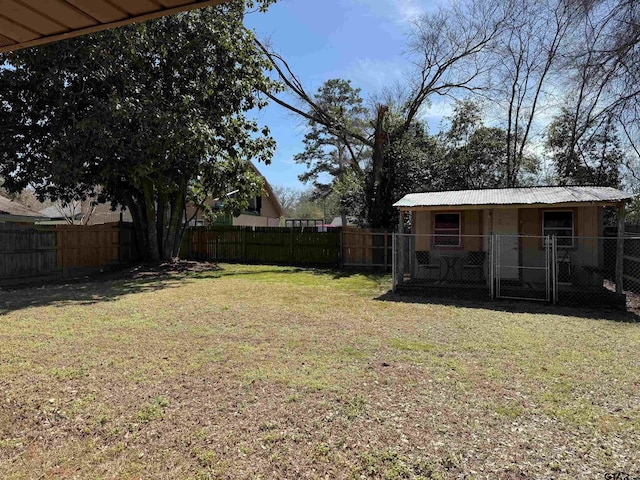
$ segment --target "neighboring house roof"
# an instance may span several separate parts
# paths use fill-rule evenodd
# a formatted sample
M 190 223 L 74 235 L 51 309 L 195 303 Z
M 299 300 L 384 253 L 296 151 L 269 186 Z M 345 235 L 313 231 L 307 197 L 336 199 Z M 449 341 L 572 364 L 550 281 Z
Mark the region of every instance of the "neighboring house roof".
M 0 195 L 0 220 L 10 220 L 20 222 L 33 222 L 41 220 L 46 220 L 48 217 L 29 208 L 21 204 Z
M 590 203 L 611 204 L 630 199 L 634 196 L 617 189 L 609 187 L 579 186 L 555 186 L 553 187 L 534 187 L 491 189 L 465 190 L 418 193 L 408 194 L 393 205 L 398 208 L 456 206 L 520 205 L 544 205 L 578 203 Z
M 266 192 L 268 196 L 272 201 L 273 205 L 278 217 L 284 217 L 284 211 L 280 203 L 271 186 L 266 178 L 257 168 L 252 162 L 250 164 L 253 170 L 264 179 L 264 185 Z
M 41 1 L 25 2 L 2 2 L 2 22 L 0 22 L 0 53 L 10 51 L 95 32 L 197 8 L 223 3 L 229 0 L 173 0 L 167 1 L 131 0 L 114 2 L 113 0 L 93 0 L 87 1 L 67 0 Z
M 67 218 L 59 209 L 56 205 L 53 205 L 38 211 L 43 215 L 52 219 L 63 219 Z M 82 215 L 82 213 L 80 205 L 74 205 L 74 210 L 73 214 L 74 218 Z M 68 214 L 71 214 L 70 207 L 65 207 L 65 212 Z

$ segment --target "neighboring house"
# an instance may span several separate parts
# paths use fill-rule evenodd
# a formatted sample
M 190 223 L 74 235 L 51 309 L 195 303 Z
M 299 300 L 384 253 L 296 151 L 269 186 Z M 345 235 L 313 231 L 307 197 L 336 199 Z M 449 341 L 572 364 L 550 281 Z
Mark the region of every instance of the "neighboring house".
M 0 223 L 27 224 L 33 224 L 40 221 L 47 220 L 46 216 L 33 210 L 30 208 L 9 199 L 3 196 L 0 196 Z
M 400 236 L 395 281 L 399 284 L 409 284 L 416 280 L 441 286 L 468 285 L 491 289 L 491 295 L 511 297 L 551 299 L 556 283 L 567 289 L 602 288 L 604 275 L 616 269 L 615 240 L 606 255 L 603 238 L 603 207 L 615 207 L 622 212 L 625 204 L 633 196 L 613 188 L 603 187 L 567 186 L 563 187 L 535 187 L 414 193 L 405 196 L 394 205 L 400 210 L 405 224 L 410 215 L 411 233 Z
M 267 227 L 279 227 L 284 214 L 283 209 L 271 186 L 264 176 L 252 165 L 254 171 L 262 177 L 264 181 L 264 187 L 265 193 L 252 199 L 247 209 L 240 215 L 236 217 L 224 216 L 218 216 L 213 224 L 218 225 L 248 226 Z M 202 226 L 211 224 L 205 219 L 202 210 L 196 213 L 196 209 L 192 204 L 187 207 L 187 218 L 191 226 Z M 220 205 L 220 200 L 216 199 L 211 199 L 207 204 L 215 209 L 216 205 Z
M 132 218 L 128 210 L 117 208 L 115 211 L 111 209 L 111 203 L 102 203 L 92 206 L 90 200 L 86 200 L 82 202 L 75 202 L 69 205 L 63 207 L 55 204 L 39 210 L 41 214 L 47 217 L 47 220 L 38 223 L 50 225 L 67 225 L 71 223 L 81 225 L 93 225 L 120 222 L 132 222 Z

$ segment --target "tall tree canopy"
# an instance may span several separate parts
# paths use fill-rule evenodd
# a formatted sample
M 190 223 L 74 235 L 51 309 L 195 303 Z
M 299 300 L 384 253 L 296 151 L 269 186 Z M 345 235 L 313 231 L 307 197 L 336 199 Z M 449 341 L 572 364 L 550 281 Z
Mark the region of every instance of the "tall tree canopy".
M 550 151 L 554 165 L 557 184 L 579 184 L 619 187 L 620 181 L 620 171 L 625 159 L 625 153 L 621 147 L 617 133 L 611 120 L 585 129 L 585 133 L 574 143 L 571 134 L 575 127 L 574 123 L 575 119 L 569 110 L 563 109 L 549 126 L 546 146 Z
M 305 150 L 294 157 L 295 161 L 305 165 L 308 169 L 299 177 L 302 182 L 312 182 L 315 189 L 322 193 L 328 194 L 331 190 L 331 183 L 340 178 L 345 171 L 350 169 L 362 174 L 362 163 L 364 158 L 362 142 L 349 136 L 343 135 L 310 118 L 308 122 L 309 129 L 303 140 Z M 353 88 L 349 80 L 337 79 L 330 79 L 320 87 L 314 97 L 314 102 L 350 130 L 360 132 L 361 135 L 366 135 L 367 119 L 367 110 L 363 105 L 363 101 L 360 95 L 360 89 Z M 324 173 L 328 178 L 322 178 Z
M 264 75 L 267 63 L 256 51 L 253 34 L 243 26 L 244 10 L 255 3 L 249 0 L 165 18 L 1 56 L 4 67 L 0 72 L 0 175 L 6 179 L 5 187 L 15 191 L 31 184 L 40 196 L 69 201 L 97 194 L 98 188 L 104 200 L 120 203 L 131 211 L 141 249 L 150 260 L 169 259 L 176 256 L 184 227 L 185 205 L 193 191 L 196 198 L 217 197 L 238 189 L 238 193 L 224 202 L 230 213 L 237 213 L 262 186 L 258 176 L 247 166 L 250 159 L 269 161 L 275 144 L 267 131 L 243 115 L 246 111 L 266 105 L 256 92 L 273 90 L 275 84 Z M 262 11 L 272 1 L 258 1 Z
M 370 148 L 370 169 L 363 192 L 367 224 L 372 227 L 393 228 L 397 223 L 397 212 L 391 206 L 397 200 L 394 185 L 394 148 L 404 144 L 404 137 L 416 126 L 415 122 L 423 108 L 436 96 L 448 96 L 460 91 L 468 92 L 481 88 L 477 80 L 488 73 L 490 65 L 483 59 L 489 52 L 493 44 L 507 25 L 507 20 L 512 14 L 511 10 L 502 6 L 500 2 L 490 3 L 478 0 L 468 0 L 423 16 L 412 28 L 409 52 L 415 70 L 398 96 L 393 118 L 387 121 L 390 105 L 379 104 L 371 122 L 371 131 L 366 135 L 351 126 L 332 111 L 316 101 L 306 90 L 284 59 L 260 43 L 260 47 L 269 60 L 291 95 L 306 106 L 302 109 L 278 96 L 267 93 L 275 102 L 313 122 L 324 126 L 336 136 L 360 142 Z
M 349 172 L 351 177 L 360 178 L 364 177 L 364 164 L 367 158 L 367 146 L 362 142 L 350 136 L 344 135 L 313 119 L 308 119 L 308 131 L 303 139 L 304 151 L 294 156 L 295 161 L 306 166 L 306 171 L 298 178 L 304 182 L 311 182 L 316 196 L 325 199 L 331 194 L 344 190 L 346 186 L 345 182 L 350 183 L 346 176 Z M 359 132 L 362 136 L 366 135 L 367 119 L 368 110 L 364 107 L 359 89 L 354 89 L 348 80 L 338 79 L 330 79 L 322 85 L 314 96 L 314 103 L 351 131 Z M 346 211 L 344 208 L 341 213 L 343 224 L 346 224 Z

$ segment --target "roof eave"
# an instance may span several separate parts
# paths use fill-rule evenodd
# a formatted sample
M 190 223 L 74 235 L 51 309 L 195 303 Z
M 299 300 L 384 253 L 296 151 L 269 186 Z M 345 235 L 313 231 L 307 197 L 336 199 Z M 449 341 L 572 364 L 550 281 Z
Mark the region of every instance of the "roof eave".
M 403 205 L 393 204 L 398 210 L 472 210 L 494 208 L 545 208 L 566 207 L 589 206 L 615 206 L 623 203 L 627 203 L 633 199 L 631 198 L 624 199 L 595 201 L 567 202 L 545 203 L 519 204 L 475 204 L 453 205 Z
M 233 0 L 204 0 L 195 3 L 173 7 L 168 7 L 158 11 L 134 16 L 125 19 L 112 22 L 107 22 L 81 28 L 58 34 L 47 35 L 34 39 L 26 41 L 13 43 L 4 46 L 0 46 L 0 53 L 9 52 L 71 38 L 106 30 L 134 23 L 137 23 L 178 13 L 229 2 Z

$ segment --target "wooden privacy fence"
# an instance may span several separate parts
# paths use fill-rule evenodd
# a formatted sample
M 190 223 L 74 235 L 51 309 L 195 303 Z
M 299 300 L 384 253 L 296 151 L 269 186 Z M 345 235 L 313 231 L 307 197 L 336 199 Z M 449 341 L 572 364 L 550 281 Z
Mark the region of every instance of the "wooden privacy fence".
M 180 254 L 183 259 L 293 265 L 391 268 L 392 237 L 391 233 L 349 227 L 342 229 L 338 228 L 319 231 L 315 228 L 246 227 L 215 226 L 190 228 L 185 234 Z M 138 257 L 132 225 L 125 223 L 89 226 L 28 226 L 16 224 L 0 224 L 0 281 L 5 284 L 25 278 L 63 275 L 70 270 L 88 267 L 100 267 L 135 261 Z
M 184 235 L 180 257 L 200 260 L 274 264 L 338 266 L 340 259 L 340 231 L 337 229 L 321 232 L 311 228 L 307 229 L 280 227 L 245 227 L 214 226 L 210 227 L 192 227 Z
M 133 240 L 132 225 L 126 224 L 109 224 L 89 226 L 27 226 L 16 224 L 1 224 L 0 229 L 0 279 L 5 281 L 22 278 L 65 274 L 69 269 L 88 267 L 100 267 L 138 259 Z
M 392 258 L 392 233 L 387 231 L 352 227 L 346 227 L 342 229 L 342 265 L 352 267 L 363 266 L 383 268 L 387 269 L 391 268 Z
M 340 266 L 351 267 L 372 267 L 390 269 L 392 256 L 392 233 L 352 227 L 328 229 L 324 231 L 314 228 L 295 228 L 210 226 L 189 228 L 184 237 L 180 257 L 197 260 L 276 264 Z

